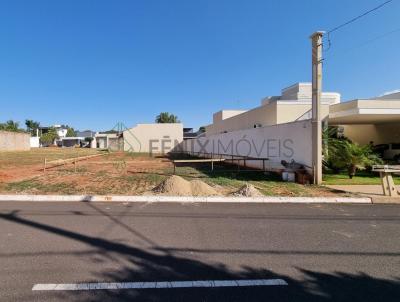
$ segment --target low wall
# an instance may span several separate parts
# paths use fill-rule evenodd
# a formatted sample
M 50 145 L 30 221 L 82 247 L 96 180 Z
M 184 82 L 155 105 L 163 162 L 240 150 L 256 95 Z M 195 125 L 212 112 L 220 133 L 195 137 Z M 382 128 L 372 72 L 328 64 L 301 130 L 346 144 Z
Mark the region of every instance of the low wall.
M 26 133 L 14 132 L 4 131 L 0 131 L 0 151 L 19 151 L 30 150 L 30 134 Z
M 241 130 L 220 134 L 216 134 L 196 139 L 187 140 L 181 143 L 180 147 L 182 151 L 193 152 L 203 152 L 217 154 L 224 154 L 246 156 L 258 158 L 268 158 L 266 169 L 282 168 L 280 162 L 283 160 L 289 161 L 293 160 L 304 165 L 309 169 L 312 165 L 312 129 L 310 120 L 301 121 L 257 128 Z M 258 168 L 262 168 L 262 161 L 247 161 L 246 164 L 251 167 Z
M 30 147 L 33 148 L 39 148 L 40 146 L 40 138 L 38 137 L 30 137 Z

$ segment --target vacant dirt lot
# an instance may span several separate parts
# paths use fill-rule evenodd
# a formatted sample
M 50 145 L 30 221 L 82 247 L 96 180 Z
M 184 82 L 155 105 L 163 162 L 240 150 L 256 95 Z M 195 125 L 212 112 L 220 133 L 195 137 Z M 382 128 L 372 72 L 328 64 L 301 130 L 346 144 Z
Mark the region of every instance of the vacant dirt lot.
M 96 154 L 99 152 L 93 149 L 81 148 L 72 149 L 62 148 L 38 148 L 27 151 L 22 151 L 0 152 L 0 182 L 9 182 L 26 179 L 42 173 L 44 161 L 45 157 L 48 161 L 60 159 L 65 159 L 88 155 Z
M 76 166 L 71 163 L 49 167 L 43 173 L 43 165 L 44 157 L 48 160 L 64 159 L 95 154 L 99 152 L 91 149 L 45 148 L 22 152 L 0 152 L 0 193 L 15 194 L 80 194 L 119 195 L 157 194 L 153 189 L 173 174 L 173 164 L 167 157 L 151 157 L 146 154 L 122 153 L 111 153 L 77 162 Z M 264 195 L 299 196 L 330 196 L 340 194 L 324 187 L 306 186 L 281 182 L 276 175 L 257 172 L 242 172 L 237 174 L 235 169 L 220 164 L 215 166 L 214 172 L 210 171 L 209 164 L 178 167 L 177 173 L 187 180 L 200 180 L 208 184 L 221 195 L 228 195 L 234 193 L 246 183 L 251 184 Z

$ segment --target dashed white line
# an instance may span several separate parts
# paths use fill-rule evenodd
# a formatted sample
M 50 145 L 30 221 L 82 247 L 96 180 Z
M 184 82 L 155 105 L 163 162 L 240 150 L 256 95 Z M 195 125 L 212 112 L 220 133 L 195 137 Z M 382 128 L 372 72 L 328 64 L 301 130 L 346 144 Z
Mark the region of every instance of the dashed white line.
M 90 283 L 50 284 L 35 284 L 32 289 L 34 291 L 67 291 L 90 290 L 105 290 L 128 289 L 147 289 L 151 288 L 155 289 L 176 288 L 210 288 L 221 287 L 266 286 L 285 286 L 289 284 L 283 279 L 256 279 L 254 280 L 207 280 L 185 281 L 171 281 L 149 282 L 134 282 Z

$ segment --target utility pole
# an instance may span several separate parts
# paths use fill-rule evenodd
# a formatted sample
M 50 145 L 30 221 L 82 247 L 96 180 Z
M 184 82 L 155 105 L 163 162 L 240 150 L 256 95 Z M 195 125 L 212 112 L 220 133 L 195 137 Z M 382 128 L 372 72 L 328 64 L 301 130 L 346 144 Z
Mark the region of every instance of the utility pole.
M 312 152 L 313 174 L 314 184 L 318 185 L 322 183 L 322 133 L 321 110 L 321 102 L 322 80 L 322 39 L 324 32 L 322 31 L 317 31 L 311 35 L 312 45 Z

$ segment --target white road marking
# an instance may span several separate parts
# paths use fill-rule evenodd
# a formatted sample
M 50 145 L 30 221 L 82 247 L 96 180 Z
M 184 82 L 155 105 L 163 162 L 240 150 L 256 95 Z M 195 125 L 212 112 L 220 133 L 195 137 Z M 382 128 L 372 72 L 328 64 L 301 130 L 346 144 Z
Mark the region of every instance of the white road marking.
M 340 231 L 337 231 L 333 230 L 332 232 L 343 236 L 348 238 L 352 238 L 353 236 L 353 234 Z
M 32 289 L 34 291 L 60 291 L 94 290 L 126 289 L 143 289 L 154 288 L 158 289 L 165 288 L 190 288 L 194 287 L 199 288 L 231 287 L 254 286 L 285 286 L 289 284 L 283 279 L 257 279 L 255 280 L 209 280 L 187 281 L 172 281 L 150 282 L 124 282 L 116 283 L 118 282 L 108 283 L 83 283 L 61 284 L 35 284 Z

